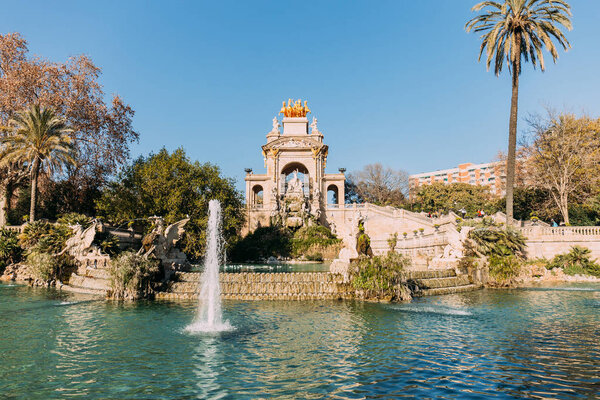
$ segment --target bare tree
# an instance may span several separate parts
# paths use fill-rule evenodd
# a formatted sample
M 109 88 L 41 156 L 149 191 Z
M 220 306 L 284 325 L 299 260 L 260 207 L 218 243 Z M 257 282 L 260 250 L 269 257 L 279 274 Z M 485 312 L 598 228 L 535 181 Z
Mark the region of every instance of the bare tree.
M 600 119 L 592 119 L 586 116 L 578 118 L 574 114 L 564 113 L 559 113 L 549 110 L 545 117 L 536 116 L 529 118 L 528 122 L 532 129 L 532 136 L 528 144 L 524 148 L 527 159 L 526 169 L 528 176 L 534 186 L 548 190 L 553 200 L 563 217 L 565 223 L 569 224 L 569 202 L 575 200 L 582 200 L 597 190 L 600 182 Z
M 389 167 L 385 167 L 378 163 L 366 165 L 362 170 L 349 174 L 348 179 L 355 188 L 356 194 L 365 201 L 380 205 L 387 205 L 400 206 L 405 202 L 408 192 L 408 172 L 401 170 L 396 170 Z

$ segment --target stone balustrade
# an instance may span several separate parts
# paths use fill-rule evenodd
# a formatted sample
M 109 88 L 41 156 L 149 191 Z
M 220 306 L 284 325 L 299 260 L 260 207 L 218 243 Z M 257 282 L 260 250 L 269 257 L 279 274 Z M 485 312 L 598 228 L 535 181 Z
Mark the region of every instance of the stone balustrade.
M 23 231 L 25 224 L 22 225 L 12 226 L 7 225 L 1 228 L 3 229 L 14 232 L 20 233 Z
M 443 249 L 449 243 L 448 239 L 447 232 L 443 231 L 436 231 L 428 234 L 425 234 L 418 231 L 416 235 L 413 233 L 409 234 L 405 237 L 398 237 L 396 244 L 395 251 L 401 254 L 413 257 L 418 253 L 425 255 L 435 256 L 443 253 Z M 385 254 L 389 248 L 389 244 L 387 240 L 383 239 L 375 239 L 371 241 L 371 246 L 375 254 Z
M 521 233 L 528 238 L 532 238 L 548 236 L 553 237 L 590 236 L 597 236 L 596 241 L 600 236 L 600 226 L 572 226 L 556 227 L 534 226 L 529 226 L 527 227 L 520 228 Z

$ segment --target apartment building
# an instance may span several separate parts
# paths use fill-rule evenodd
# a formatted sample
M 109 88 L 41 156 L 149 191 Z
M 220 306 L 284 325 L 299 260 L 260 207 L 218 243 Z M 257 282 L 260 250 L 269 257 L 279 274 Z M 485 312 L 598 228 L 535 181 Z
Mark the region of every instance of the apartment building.
M 457 183 L 465 183 L 473 185 L 488 186 L 492 194 L 499 196 L 505 196 L 505 166 L 504 162 L 494 162 L 490 163 L 480 164 L 467 163 L 461 164 L 456 168 L 426 172 L 409 176 L 410 194 L 411 198 L 420 186 L 432 184 L 438 182 L 446 184 Z

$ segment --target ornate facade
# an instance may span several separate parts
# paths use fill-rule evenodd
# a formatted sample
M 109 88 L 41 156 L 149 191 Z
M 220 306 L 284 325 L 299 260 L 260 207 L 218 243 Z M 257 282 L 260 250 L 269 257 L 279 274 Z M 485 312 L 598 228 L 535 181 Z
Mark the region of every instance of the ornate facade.
M 274 223 L 282 223 L 290 227 L 297 227 L 317 221 L 328 226 L 326 211 L 328 207 L 338 207 L 344 204 L 344 186 L 345 176 L 343 172 L 332 174 L 325 173 L 328 153 L 328 146 L 323 143 L 323 134 L 318 130 L 317 119 L 313 117 L 311 125 L 306 115 L 310 112 L 305 101 L 303 106 L 300 100 L 293 102 L 289 99 L 288 106 L 284 103 L 280 113 L 284 115 L 280 123 L 277 117 L 273 118 L 272 130 L 266 134 L 267 143 L 261 147 L 266 174 L 256 174 L 247 169 L 246 180 L 247 230 L 252 231 L 260 226 L 268 226 Z

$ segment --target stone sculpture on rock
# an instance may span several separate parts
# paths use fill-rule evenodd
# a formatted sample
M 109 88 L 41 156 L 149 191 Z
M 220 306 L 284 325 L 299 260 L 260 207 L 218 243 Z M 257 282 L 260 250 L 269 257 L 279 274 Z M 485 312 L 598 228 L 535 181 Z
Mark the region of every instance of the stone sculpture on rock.
M 154 222 L 155 226 L 153 230 L 142 239 L 142 246 L 137 254 L 158 259 L 164 272 L 165 280 L 169 279 L 173 272 L 188 269 L 190 265 L 185 254 L 175 246 L 182 236 L 185 224 L 189 221 L 188 217 L 165 227 L 164 219 L 161 217 L 151 217 Z
M 67 253 L 76 258 L 86 256 L 100 256 L 101 252 L 99 248 L 93 244 L 96 234 L 97 223 L 95 220 L 89 227 L 85 229 L 80 225 L 70 226 L 74 233 L 66 242 L 64 248 L 59 255 Z

